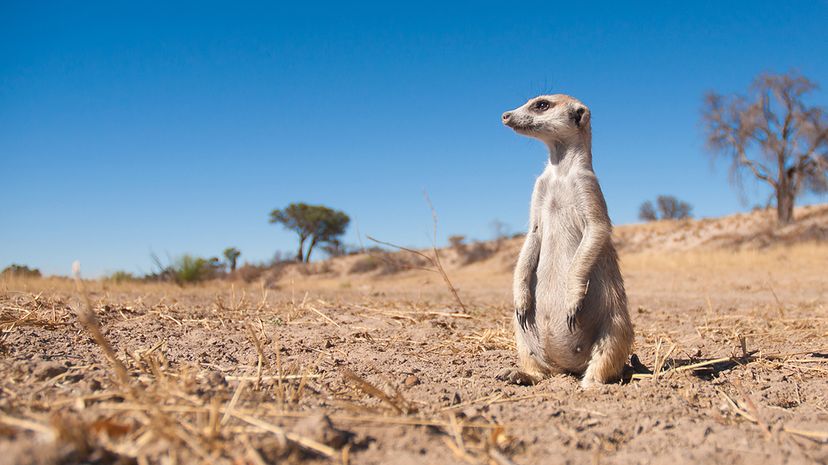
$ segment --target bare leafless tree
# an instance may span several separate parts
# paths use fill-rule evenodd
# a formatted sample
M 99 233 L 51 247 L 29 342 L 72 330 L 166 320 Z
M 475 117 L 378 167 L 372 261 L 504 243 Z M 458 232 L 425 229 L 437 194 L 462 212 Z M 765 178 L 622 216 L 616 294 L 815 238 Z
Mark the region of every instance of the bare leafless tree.
M 692 217 L 692 206 L 688 203 L 680 200 L 674 196 L 664 195 L 659 195 L 656 200 L 661 219 L 684 219 Z
M 645 221 L 668 220 L 681 220 L 693 217 L 692 206 L 688 203 L 670 195 L 659 195 L 656 199 L 655 207 L 651 201 L 646 201 L 641 204 L 639 210 L 639 219 Z
M 639 219 L 646 221 L 654 221 L 658 220 L 658 216 L 652 202 L 648 200 L 644 202 L 640 205 L 639 212 Z
M 706 95 L 703 114 L 708 146 L 714 156 L 722 156 L 731 161 L 731 179 L 741 188 L 741 174 L 746 171 L 770 186 L 775 194 L 778 222 L 782 225 L 792 223 L 794 204 L 797 196 L 806 191 L 822 193 L 828 191 L 828 115 L 824 108 L 806 106 L 802 99 L 805 95 L 817 88 L 817 84 L 795 72 L 780 75 L 764 74 L 757 77 L 752 86 L 750 96 L 724 96 L 711 92 Z

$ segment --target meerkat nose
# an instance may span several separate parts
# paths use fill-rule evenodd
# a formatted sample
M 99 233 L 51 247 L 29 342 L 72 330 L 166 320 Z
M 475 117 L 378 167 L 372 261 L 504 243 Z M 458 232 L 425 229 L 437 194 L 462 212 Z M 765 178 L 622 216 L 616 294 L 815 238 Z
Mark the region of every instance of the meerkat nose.
M 502 120 L 504 124 L 508 124 L 509 121 L 512 115 L 512 113 L 510 112 L 504 112 L 502 116 Z

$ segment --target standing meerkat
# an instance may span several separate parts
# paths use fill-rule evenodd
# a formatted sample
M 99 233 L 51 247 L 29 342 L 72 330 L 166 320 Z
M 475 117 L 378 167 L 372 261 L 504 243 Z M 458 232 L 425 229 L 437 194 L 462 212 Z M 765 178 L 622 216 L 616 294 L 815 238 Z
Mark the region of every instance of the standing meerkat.
M 611 225 L 605 201 L 592 165 L 590 111 L 583 103 L 564 94 L 535 97 L 519 108 L 502 114 L 502 122 L 518 133 L 544 142 L 549 150 L 549 162 L 535 184 L 531 202 L 529 228 L 514 271 L 515 332 L 520 369 L 504 369 L 497 378 L 519 384 L 532 384 L 547 376 L 557 373 L 583 374 L 582 387 L 618 380 L 631 352 L 634 337 L 616 251 L 611 241 Z

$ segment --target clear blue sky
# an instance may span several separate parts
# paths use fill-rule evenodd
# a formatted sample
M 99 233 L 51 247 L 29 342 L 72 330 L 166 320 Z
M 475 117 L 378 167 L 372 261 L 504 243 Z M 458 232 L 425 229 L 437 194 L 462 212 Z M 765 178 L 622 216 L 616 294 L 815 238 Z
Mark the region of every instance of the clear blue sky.
M 541 92 L 568 93 L 584 101 L 593 111 L 595 166 L 615 223 L 635 222 L 639 203 L 666 192 L 693 203 L 697 216 L 716 216 L 747 209 L 729 185 L 725 168 L 712 169 L 704 150 L 699 114 L 704 91 L 743 92 L 758 72 L 796 70 L 828 87 L 827 2 L 472 2 L 456 4 L 418 2 L 398 7 L 392 2 L 355 5 L 314 3 L 308 8 L 206 2 L 3 2 L 0 12 L 0 267 L 20 262 L 52 274 L 68 274 L 72 260 L 80 259 L 88 276 L 119 270 L 150 272 L 149 253 L 217 255 L 230 244 L 241 249 L 243 261 L 264 261 L 277 250 L 294 251 L 295 235 L 267 223 L 269 211 L 295 201 L 325 204 L 346 211 L 354 220 L 345 241 L 358 244 L 356 230 L 403 245 L 428 245 L 432 219 L 421 192 L 427 189 L 440 216 L 440 240 L 453 233 L 488 239 L 492 219 L 504 221 L 516 232 L 524 229 L 533 179 L 543 168 L 546 156 L 541 144 L 518 136 L 500 125 L 500 114 Z M 765 190 L 748 189 L 750 204 L 765 200 Z M 826 105 L 828 93 L 824 89 L 811 97 L 813 103 Z

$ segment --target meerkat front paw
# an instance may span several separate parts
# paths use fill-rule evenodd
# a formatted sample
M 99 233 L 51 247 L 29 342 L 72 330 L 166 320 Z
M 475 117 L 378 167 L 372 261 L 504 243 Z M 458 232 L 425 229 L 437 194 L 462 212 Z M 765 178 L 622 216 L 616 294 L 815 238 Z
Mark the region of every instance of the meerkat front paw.
M 565 305 L 567 321 L 567 326 L 570 332 L 574 332 L 577 327 L 579 314 L 589 285 L 589 281 L 584 285 L 570 285 L 570 289 L 566 296 Z
M 582 305 L 583 300 L 582 298 L 570 303 L 566 305 L 567 313 L 566 317 L 567 321 L 567 327 L 572 334 L 575 331 L 577 327 L 579 315 Z
M 515 314 L 519 324 L 522 329 L 526 329 L 528 315 L 533 305 L 531 293 L 527 291 L 528 292 L 521 292 L 516 294 L 514 303 L 515 307 Z
M 496 379 L 517 385 L 528 386 L 536 384 L 537 380 L 532 376 L 515 368 L 505 368 L 498 373 Z
M 530 312 L 535 304 L 534 300 L 532 297 L 532 292 L 528 289 L 519 289 L 515 291 L 515 315 L 521 328 L 526 329 L 526 321 Z

